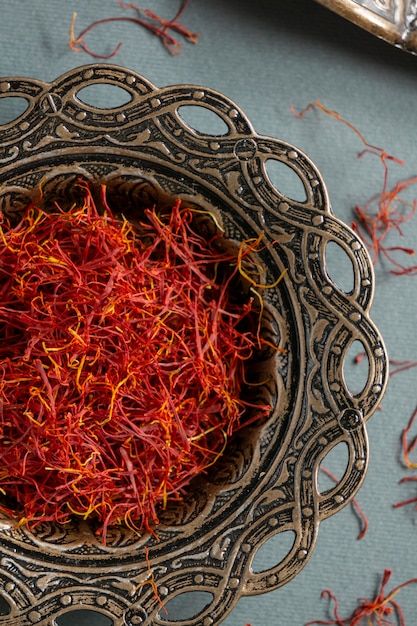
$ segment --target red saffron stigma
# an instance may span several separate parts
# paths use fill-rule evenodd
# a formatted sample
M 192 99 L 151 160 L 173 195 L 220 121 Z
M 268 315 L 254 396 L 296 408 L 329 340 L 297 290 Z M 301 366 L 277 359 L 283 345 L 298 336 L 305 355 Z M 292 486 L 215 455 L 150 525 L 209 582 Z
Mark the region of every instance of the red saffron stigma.
M 412 428 L 417 416 L 417 408 L 411 416 L 411 417 L 407 426 L 403 431 L 402 435 L 403 455 L 403 461 L 407 468 L 417 469 L 417 462 L 410 461 L 409 454 L 413 451 L 416 446 L 417 442 L 417 435 L 415 435 L 409 443 L 408 436 Z
M 360 506 L 356 498 L 353 498 L 351 502 L 352 508 L 358 517 L 361 527 L 357 540 L 360 540 L 364 538 L 366 534 L 368 529 L 369 523 L 368 519 L 364 512 Z M 338 483 L 340 479 L 325 467 L 322 464 L 319 469 L 326 475 L 334 481 L 332 482 Z
M 390 368 L 389 377 L 392 377 L 397 374 L 406 371 L 415 367 L 417 367 L 417 361 L 407 360 L 399 360 L 390 358 L 389 361 Z M 363 351 L 354 357 L 354 363 L 359 364 L 365 356 L 367 354 Z
M 415 449 L 417 445 L 417 435 L 412 436 L 411 440 L 408 439 L 417 417 L 417 409 L 415 409 L 410 418 L 407 427 L 403 430 L 401 439 L 402 443 L 402 460 L 406 468 L 411 469 L 417 469 L 417 461 L 410 461 L 410 455 Z M 399 508 L 411 504 L 417 504 L 417 496 L 416 496 L 394 504 L 394 508 Z M 413 482 L 417 481 L 417 476 L 407 476 L 398 481 L 402 484 L 408 482 Z

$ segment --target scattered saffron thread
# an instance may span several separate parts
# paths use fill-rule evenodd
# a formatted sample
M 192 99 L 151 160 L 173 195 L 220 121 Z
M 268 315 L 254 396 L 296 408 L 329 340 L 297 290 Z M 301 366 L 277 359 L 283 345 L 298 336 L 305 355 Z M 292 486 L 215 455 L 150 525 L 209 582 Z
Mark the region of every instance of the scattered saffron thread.
M 399 262 L 395 257 L 396 252 L 410 256 L 414 256 L 415 252 L 412 248 L 400 246 L 387 246 L 385 242 L 390 232 L 394 231 L 403 238 L 402 226 L 414 216 L 417 208 L 417 201 L 407 202 L 401 197 L 402 193 L 417 182 L 417 177 L 412 177 L 406 180 L 399 181 L 390 189 L 389 184 L 389 164 L 394 163 L 402 166 L 405 162 L 387 153 L 384 149 L 367 142 L 363 134 L 352 124 L 335 111 L 329 110 L 319 101 L 310 104 L 298 114 L 291 104 L 291 111 L 297 117 L 302 118 L 310 110 L 317 109 L 345 125 L 357 135 L 365 148 L 358 155 L 359 159 L 366 154 L 376 156 L 380 161 L 383 168 L 383 179 L 381 192 L 370 198 L 363 207 L 357 205 L 354 210 L 357 220 L 352 222 L 352 227 L 361 237 L 371 254 L 375 265 L 381 257 L 385 258 L 393 268 L 389 271 L 396 275 L 413 275 L 417 273 L 417 265 L 407 266 Z
M 403 430 L 401 438 L 402 446 L 402 459 L 405 466 L 410 469 L 417 469 L 417 462 L 412 462 L 409 455 L 413 452 L 417 445 L 417 436 L 416 434 L 409 443 L 408 437 L 417 417 L 417 409 L 416 409 L 409 420 L 407 427 Z M 389 359 L 390 369 L 390 378 L 397 374 L 408 370 L 417 367 L 417 361 L 407 360 L 402 361 L 393 359 Z M 394 508 L 399 508 L 413 503 L 417 503 L 417 496 L 394 504 Z M 417 476 L 408 476 L 399 480 L 400 484 L 404 483 L 417 481 Z M 358 364 L 366 354 L 363 352 L 355 356 L 354 362 Z
M 327 598 L 334 603 L 332 620 L 316 620 L 307 622 L 305 626 L 321 625 L 336 626 L 395 626 L 394 622 L 388 620 L 385 616 L 392 615 L 396 616 L 399 626 L 406 626 L 403 611 L 398 603 L 394 598 L 402 588 L 417 582 L 417 578 L 413 578 L 395 587 L 388 593 L 385 590 L 392 572 L 388 569 L 384 571 L 379 591 L 374 600 L 361 599 L 361 603 L 348 618 L 342 618 L 339 613 L 339 602 L 335 595 L 328 589 L 324 590 L 321 595 L 322 598 Z
M 417 361 L 407 360 L 402 361 L 394 359 L 389 359 L 390 370 L 389 374 L 390 378 L 399 373 L 406 371 L 415 367 L 417 367 Z M 355 364 L 359 364 L 365 356 L 366 354 L 364 351 L 355 356 L 354 361 Z
M 178 21 L 184 12 L 188 4 L 189 0 L 183 0 L 179 9 L 175 15 L 171 20 L 166 20 L 160 17 L 149 9 L 142 9 L 131 3 L 125 4 L 122 0 L 118 0 L 118 3 L 121 8 L 127 10 L 133 10 L 138 16 L 117 16 L 99 19 L 93 22 L 80 32 L 78 36 L 75 35 L 75 24 L 77 17 L 76 11 L 73 15 L 70 27 L 69 47 L 76 52 L 84 52 L 97 59 L 109 59 L 115 56 L 120 50 L 122 43 L 120 42 L 116 45 L 112 52 L 106 55 L 95 53 L 88 45 L 85 40 L 86 35 L 87 35 L 98 26 L 115 22 L 129 22 L 140 26 L 153 33 L 161 39 L 165 48 L 173 55 L 181 54 L 182 44 L 169 32 L 172 31 L 180 35 L 186 40 L 195 45 L 198 41 L 199 34 L 191 33 L 183 24 Z
M 401 361 L 399 360 L 389 359 L 390 369 L 390 377 L 407 370 L 417 367 L 417 362 L 410 360 Z
M 8 498 L 0 502 L 0 509 L 20 519 L 20 523 L 32 527 L 47 520 L 66 524 L 74 515 L 94 522 L 105 543 L 108 525 L 123 524 L 136 531 L 152 530 L 158 522 L 158 509 L 166 506 L 168 500 L 178 500 L 193 477 L 206 471 L 221 456 L 232 433 L 244 424 L 269 415 L 270 407 L 243 400 L 246 364 L 262 349 L 262 337 L 258 334 L 259 304 L 252 295 L 233 297 L 233 293 L 242 289 L 241 269 L 250 277 L 255 271 L 251 258 L 260 240 L 240 243 L 239 254 L 222 250 L 218 233 L 207 240 L 193 229 L 193 211 L 177 201 L 167 213 L 145 208 L 138 224 L 114 217 L 108 205 L 105 186 L 101 191 L 100 211 L 89 187 L 81 181 L 82 201 L 65 212 L 57 206 L 49 213 L 33 203 L 26 210 L 19 224 L 13 227 L 2 218 L 0 226 L 0 436 L 0 489 Z
M 410 453 L 415 449 L 417 442 L 417 435 L 412 438 L 411 442 L 408 442 L 408 436 L 412 428 L 417 416 L 417 408 L 411 416 L 411 417 L 407 426 L 403 431 L 402 435 L 403 455 L 403 459 L 405 464 L 407 468 L 417 469 L 417 462 L 412 462 L 409 457 Z
M 359 504 L 356 498 L 352 498 L 351 505 L 358 517 L 361 525 L 361 529 L 359 534 L 356 540 L 360 540 L 364 538 L 367 532 L 369 524 L 368 519 Z M 330 478 L 333 482 L 338 483 L 339 479 L 330 471 L 325 467 L 321 464 L 320 471 L 321 471 Z
M 402 459 L 405 466 L 410 469 L 417 469 L 417 462 L 410 460 L 410 455 L 415 449 L 417 445 L 417 435 L 412 436 L 411 440 L 409 440 L 410 431 L 411 431 L 417 418 L 417 409 L 415 409 L 410 418 L 407 427 L 403 430 L 401 439 L 402 443 Z M 417 504 L 417 496 L 416 496 L 394 504 L 394 508 L 399 508 L 411 504 Z M 400 480 L 400 484 L 408 482 L 413 482 L 417 481 L 417 476 L 406 476 Z

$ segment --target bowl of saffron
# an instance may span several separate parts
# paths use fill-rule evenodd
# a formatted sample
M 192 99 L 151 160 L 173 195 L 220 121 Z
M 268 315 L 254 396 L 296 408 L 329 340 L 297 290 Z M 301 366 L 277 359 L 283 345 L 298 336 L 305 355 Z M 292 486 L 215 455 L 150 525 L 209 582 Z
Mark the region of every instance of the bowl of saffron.
M 204 591 L 209 599 L 185 624 L 219 624 L 242 595 L 265 592 L 287 583 L 304 567 L 313 549 L 320 522 L 341 510 L 354 496 L 365 477 L 368 455 L 366 424 L 383 395 L 387 374 L 384 344 L 369 315 L 373 291 L 372 264 L 358 236 L 333 215 L 320 174 L 305 153 L 280 140 L 257 135 L 239 107 L 222 94 L 201 86 L 177 85 L 159 89 L 138 74 L 117 66 L 96 64 L 73 70 L 51 83 L 19 78 L 3 79 L 2 96 L 23 96 L 29 104 L 25 113 L 1 129 L 0 178 L 1 241 L 0 362 L 1 439 L 0 508 L 3 560 L 1 570 L 8 619 L 42 623 L 77 608 L 92 609 L 112 619 L 114 624 L 174 624 L 169 603 L 188 591 Z M 343 376 L 344 359 L 354 340 L 362 343 L 369 362 L 368 380 L 361 392 L 351 393 Z M 349 459 L 344 476 L 329 490 L 319 493 L 317 475 L 323 458 L 340 442 L 347 446 Z M 258 572 L 252 565 L 259 547 L 278 533 L 291 533 L 294 540 L 285 557 L 270 570 Z M 331 279 L 325 259 L 328 243 L 336 243 L 350 259 L 354 278 L 352 291 L 346 293 Z M 107 84 L 125 90 L 129 102 L 109 109 L 84 103 L 80 93 L 85 87 Z M 288 167 L 301 183 L 306 196 L 296 201 L 280 191 L 267 174 L 270 160 Z M 185 107 L 204 109 L 220 118 L 226 129 L 223 135 L 198 131 L 184 119 Z

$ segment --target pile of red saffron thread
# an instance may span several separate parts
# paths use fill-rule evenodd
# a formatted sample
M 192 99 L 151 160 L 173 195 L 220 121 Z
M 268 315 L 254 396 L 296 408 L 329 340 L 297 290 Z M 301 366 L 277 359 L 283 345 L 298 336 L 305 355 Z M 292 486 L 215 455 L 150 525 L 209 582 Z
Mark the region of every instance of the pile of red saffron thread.
M 309 621 L 305 626 L 321 625 L 336 626 L 394 626 L 398 623 L 401 626 L 405 626 L 405 621 L 403 612 L 399 604 L 394 598 L 401 589 L 413 583 L 417 583 L 417 578 L 413 578 L 394 587 L 390 592 L 386 592 L 385 588 L 388 583 L 392 572 L 385 569 L 379 591 L 373 600 L 361 599 L 361 603 L 350 616 L 343 618 L 339 616 L 339 604 L 338 600 L 332 592 L 326 589 L 322 593 L 322 598 L 329 598 L 334 604 L 333 615 L 334 619 L 330 620 L 319 620 Z M 385 618 L 389 615 L 394 615 L 398 619 L 395 623 Z
M 238 252 L 223 251 L 217 234 L 208 241 L 193 229 L 193 211 L 176 202 L 169 212 L 145 209 L 138 225 L 112 216 L 103 186 L 100 212 L 88 186 L 80 182 L 84 200 L 65 212 L 55 205 L 48 213 L 35 203 L 29 206 L 16 227 L 3 220 L 0 230 L 0 486 L 3 497 L 0 508 L 30 527 L 45 521 L 68 522 L 73 515 L 96 521 L 104 542 L 109 524 L 124 524 L 135 530 L 149 529 L 158 523 L 158 507 L 164 507 L 169 499 L 178 499 L 193 477 L 205 471 L 221 455 L 232 432 L 241 426 L 247 407 L 253 407 L 253 420 L 268 415 L 269 407 L 249 404 L 242 399 L 245 364 L 260 347 L 258 303 L 252 297 L 236 298 L 232 294 L 241 283 L 241 273 L 256 273 L 250 257 L 259 240 L 242 243 Z
M 117 16 L 99 19 L 93 22 L 80 32 L 79 36 L 75 36 L 75 22 L 78 14 L 74 12 L 70 28 L 70 34 L 69 45 L 71 49 L 77 52 L 84 52 L 95 58 L 102 59 L 109 59 L 115 56 L 121 48 L 122 42 L 118 43 L 111 53 L 104 55 L 92 51 L 85 41 L 85 36 L 100 25 L 107 24 L 114 22 L 129 22 L 142 27 L 159 37 L 167 50 L 173 55 L 181 54 L 182 44 L 169 32 L 172 31 L 180 35 L 187 41 L 194 44 L 198 42 L 198 34 L 190 32 L 183 24 L 178 21 L 186 9 L 189 0 L 182 0 L 180 8 L 171 20 L 165 20 L 150 10 L 141 8 L 132 3 L 125 4 L 122 0 L 117 0 L 120 7 L 126 10 L 132 10 L 138 15 L 134 16 Z
M 417 265 L 407 266 L 402 263 L 395 256 L 399 254 L 404 254 L 408 256 L 414 256 L 415 252 L 413 248 L 401 246 L 391 246 L 386 244 L 387 237 L 394 232 L 403 237 L 403 225 L 413 217 L 417 209 L 417 201 L 407 202 L 400 195 L 417 182 L 417 176 L 401 181 L 397 181 L 393 187 L 389 187 L 389 163 L 404 165 L 404 161 L 387 153 L 384 149 L 369 143 L 361 132 L 352 124 L 335 111 L 329 110 L 319 101 L 310 104 L 298 114 L 292 105 L 291 110 L 294 115 L 301 118 L 309 111 L 316 108 L 345 125 L 355 133 L 365 147 L 358 155 L 359 158 L 367 154 L 375 156 L 380 160 L 383 170 L 382 190 L 370 198 L 363 206 L 357 205 L 354 210 L 356 219 L 352 224 L 353 229 L 357 232 L 372 255 L 374 266 L 382 256 L 392 266 L 391 273 L 397 275 L 412 275 L 417 274 Z

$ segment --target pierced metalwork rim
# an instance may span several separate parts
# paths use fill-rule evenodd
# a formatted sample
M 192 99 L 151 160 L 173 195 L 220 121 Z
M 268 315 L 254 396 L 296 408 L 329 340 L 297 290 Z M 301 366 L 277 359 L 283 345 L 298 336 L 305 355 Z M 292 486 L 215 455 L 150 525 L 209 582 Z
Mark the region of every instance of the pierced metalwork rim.
M 314 547 L 320 521 L 336 513 L 353 498 L 364 478 L 369 455 L 365 424 L 381 400 L 387 382 L 387 361 L 383 341 L 369 317 L 374 285 L 373 268 L 363 244 L 351 230 L 333 215 L 321 175 L 306 154 L 285 142 L 256 134 L 242 110 L 224 95 L 202 86 L 178 85 L 158 89 L 139 74 L 116 66 L 94 64 L 71 71 L 51 83 L 21 78 L 4 78 L 0 83 L 0 97 L 23 96 L 29 103 L 24 114 L 0 130 L 0 207 L 7 212 L 19 211 L 42 179 L 45 191 L 64 195 L 76 176 L 109 183 L 122 195 L 178 196 L 216 212 L 230 238 L 237 240 L 263 232 L 269 245 L 261 256 L 271 282 L 286 268 L 285 281 L 267 294 L 268 323 L 288 352 L 273 361 L 276 375 L 267 392 L 278 399 L 269 422 L 244 430 L 214 474 L 200 482 L 183 502 L 166 510 L 156 536 L 133 537 L 129 532 L 116 531 L 108 546 L 101 546 L 86 523 L 62 528 L 46 525 L 31 533 L 5 519 L 0 520 L 1 576 L 3 594 L 10 606 L 10 615 L 0 618 L 0 624 L 53 624 L 58 615 L 77 608 L 90 608 L 111 617 L 116 626 L 173 624 L 160 605 L 187 591 L 208 591 L 212 600 L 199 614 L 180 621 L 183 626 L 207 626 L 220 623 L 243 595 L 263 593 L 287 583 L 304 567 Z M 362 391 L 354 395 L 347 387 L 343 374 L 344 358 L 354 340 L 361 340 L 369 360 L 368 380 Z M 336 486 L 321 494 L 318 490 L 317 471 L 325 455 L 341 442 L 347 446 L 349 459 L 345 474 Z M 84 86 L 109 83 L 127 91 L 130 102 L 110 110 L 86 105 L 76 96 Z M 267 571 L 257 572 L 252 566 L 257 551 L 271 536 L 288 531 L 294 534 L 294 542 L 286 557 Z M 347 294 L 332 282 L 326 268 L 326 245 L 336 241 L 352 262 L 354 288 Z M 265 165 L 270 158 L 286 165 L 298 176 L 306 193 L 303 200 L 290 199 L 271 184 Z M 179 111 L 182 106 L 204 107 L 222 119 L 228 130 L 221 136 L 200 133 L 185 123 Z

